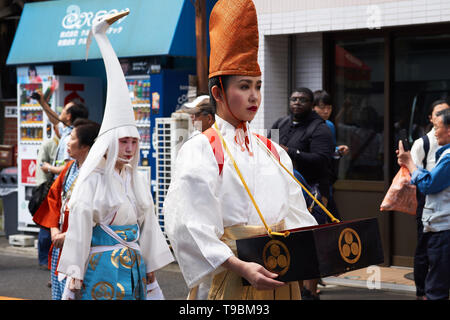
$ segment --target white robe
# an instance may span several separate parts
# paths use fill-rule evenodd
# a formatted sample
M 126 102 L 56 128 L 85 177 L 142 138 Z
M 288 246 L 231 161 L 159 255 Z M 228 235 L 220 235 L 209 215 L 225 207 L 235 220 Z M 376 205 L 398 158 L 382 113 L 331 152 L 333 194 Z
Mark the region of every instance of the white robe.
M 200 284 L 198 297 L 201 299 L 206 297 L 213 274 L 223 270 L 221 266 L 233 253 L 229 247 L 220 240 L 225 227 L 236 225 L 259 225 L 263 224 L 228 156 L 224 150 L 224 167 L 220 176 L 217 162 L 207 137 L 201 133 L 187 141 L 182 147 L 177 157 L 175 169 L 164 204 L 165 229 L 188 287 L 192 288 Z M 284 219 L 287 229 L 316 225 L 316 221 L 308 210 L 300 187 L 266 152 L 257 142 L 257 138 L 250 134 L 250 149 L 255 154 L 251 157 L 247 151 L 241 151 L 241 147 L 234 140 L 235 130 L 233 126 L 216 115 L 216 122 L 240 170 L 268 225 L 274 224 Z M 284 165 L 292 172 L 292 163 L 288 155 L 279 145 L 274 143 Z
M 159 226 L 154 210 L 153 202 L 151 207 L 143 212 L 135 207 L 136 200 L 130 182 L 130 166 L 125 165 L 120 175 L 116 171 L 113 181 L 116 190 L 121 190 L 120 194 L 109 194 L 104 192 L 105 178 L 100 165 L 84 182 L 82 193 L 87 196 L 71 208 L 66 236 L 57 271 L 68 276 L 82 280 L 85 272 L 90 252 L 93 227 L 97 224 L 110 224 L 116 211 L 112 225 L 129 225 L 138 223 L 140 230 L 139 244 L 141 253 L 146 266 L 146 272 L 152 272 L 165 266 L 174 260 L 164 236 Z M 117 202 L 117 198 L 121 198 L 121 204 L 117 206 L 109 205 Z M 148 192 L 143 189 L 138 192 Z M 151 197 L 149 190 L 147 195 Z M 143 177 L 138 176 L 141 180 Z

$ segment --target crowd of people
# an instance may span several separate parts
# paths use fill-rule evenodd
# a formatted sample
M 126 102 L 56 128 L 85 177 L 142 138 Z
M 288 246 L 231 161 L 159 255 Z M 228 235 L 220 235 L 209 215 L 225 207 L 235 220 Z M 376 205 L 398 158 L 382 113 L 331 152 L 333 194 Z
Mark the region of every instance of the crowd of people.
M 268 138 L 257 135 L 251 123 L 261 106 L 261 73 L 257 59 L 259 45 L 256 12 L 252 1 L 242 0 L 217 1 L 210 16 L 210 45 L 209 96 L 201 96 L 184 106 L 180 111 L 191 115 L 195 130 L 179 151 L 171 181 L 163 206 L 165 229 L 172 247 L 171 251 L 156 219 L 150 187 L 137 171 L 139 156 L 139 137 L 125 79 L 118 60 L 106 36 L 106 29 L 128 12 L 97 18 L 92 24 L 92 33 L 100 48 L 107 72 L 108 88 L 104 117 L 101 125 L 87 119 L 87 109 L 78 102 L 68 102 L 60 115 L 52 114 L 44 99 L 39 100 L 60 135 L 59 142 L 55 139 L 42 149 L 41 171 L 47 175 L 43 180 L 54 179 L 49 192 L 32 219 L 52 238 L 50 250 L 40 240 L 40 252 L 48 251 L 51 255 L 47 263 L 40 255 L 39 263 L 51 268 L 52 299 L 149 299 L 159 289 L 154 272 L 176 259 L 189 289 L 188 299 L 319 299 L 318 279 L 284 282 L 278 280 L 278 275 L 259 264 L 238 259 L 235 241 L 262 234 L 279 235 L 285 230 L 330 223 L 330 217 L 323 212 L 316 212 L 294 179 L 282 170 L 296 173 L 320 199 L 321 203 L 340 219 L 334 197 L 333 185 L 336 180 L 339 159 L 348 155 L 352 150 L 346 145 L 337 145 L 335 125 L 330 121 L 333 100 L 325 90 L 312 91 L 305 87 L 294 89 L 289 98 L 289 113 L 274 122 Z M 418 212 L 418 243 L 416 255 L 415 274 L 418 297 L 429 299 L 448 299 L 450 260 L 450 118 L 448 102 L 441 101 L 433 106 L 430 120 L 435 128 L 426 137 L 416 141 L 410 154 L 399 144 L 398 163 L 408 168 L 423 200 Z M 275 131 L 279 141 L 269 140 Z M 251 285 L 243 285 L 241 278 Z M 355 171 L 359 163 L 353 163 Z

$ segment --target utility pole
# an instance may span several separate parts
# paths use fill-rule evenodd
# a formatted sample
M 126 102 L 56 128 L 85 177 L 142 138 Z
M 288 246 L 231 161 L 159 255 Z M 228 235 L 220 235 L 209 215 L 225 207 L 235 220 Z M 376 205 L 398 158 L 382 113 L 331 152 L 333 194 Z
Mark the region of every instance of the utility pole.
M 208 59 L 206 51 L 206 36 L 207 38 L 206 29 L 206 0 L 195 0 L 195 14 L 196 36 L 196 67 L 197 73 L 197 95 L 208 94 Z

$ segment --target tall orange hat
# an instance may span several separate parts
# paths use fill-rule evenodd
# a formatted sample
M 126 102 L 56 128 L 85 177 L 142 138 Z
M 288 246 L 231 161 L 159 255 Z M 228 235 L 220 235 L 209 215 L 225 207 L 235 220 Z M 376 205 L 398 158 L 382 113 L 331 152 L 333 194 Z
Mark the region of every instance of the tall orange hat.
M 210 59 L 209 78 L 222 75 L 230 75 L 261 76 L 261 71 L 257 60 L 258 56 L 259 36 L 256 10 L 252 0 L 219 0 L 213 8 L 210 18 L 209 27 L 211 51 L 210 52 Z

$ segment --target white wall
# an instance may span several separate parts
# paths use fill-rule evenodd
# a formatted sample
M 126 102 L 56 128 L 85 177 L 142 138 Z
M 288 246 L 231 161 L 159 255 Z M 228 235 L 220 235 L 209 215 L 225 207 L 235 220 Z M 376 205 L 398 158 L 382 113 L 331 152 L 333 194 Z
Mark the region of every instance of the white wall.
M 254 128 L 270 128 L 274 121 L 285 114 L 288 101 L 288 35 L 295 34 L 295 80 L 294 87 L 306 86 L 313 90 L 322 89 L 322 32 L 342 30 L 382 28 L 388 26 L 396 26 L 450 21 L 450 0 L 278 0 L 253 0 L 258 14 L 259 37 L 260 41 L 259 61 L 262 72 L 263 85 L 262 92 L 263 100 L 261 108 L 253 122 Z
M 362 29 L 371 28 L 440 22 L 450 21 L 450 0 L 444 0 L 318 0 L 254 0 L 263 34 L 268 35 L 339 30 Z
M 270 129 L 275 121 L 279 118 L 287 114 L 288 100 L 290 94 L 288 87 L 288 36 L 284 35 L 277 36 L 267 36 L 260 39 L 259 63 L 263 74 L 262 78 L 263 82 L 262 94 L 263 100 L 259 111 L 252 124 L 256 128 Z M 314 91 L 322 88 L 322 37 L 321 33 L 312 33 L 310 34 L 300 34 L 295 36 L 294 41 L 294 52 L 295 56 L 294 67 L 294 87 L 307 87 Z
M 322 66 L 323 52 L 322 33 L 313 33 L 311 34 L 300 34 L 296 35 L 295 40 L 295 87 L 307 87 L 313 91 L 322 89 Z
M 259 51 L 259 62 L 263 74 L 262 79 L 263 82 L 262 93 L 263 100 L 259 111 L 252 124 L 254 127 L 259 128 L 269 129 L 278 118 L 285 114 L 288 91 L 288 36 L 270 36 L 259 39 L 264 49 Z

